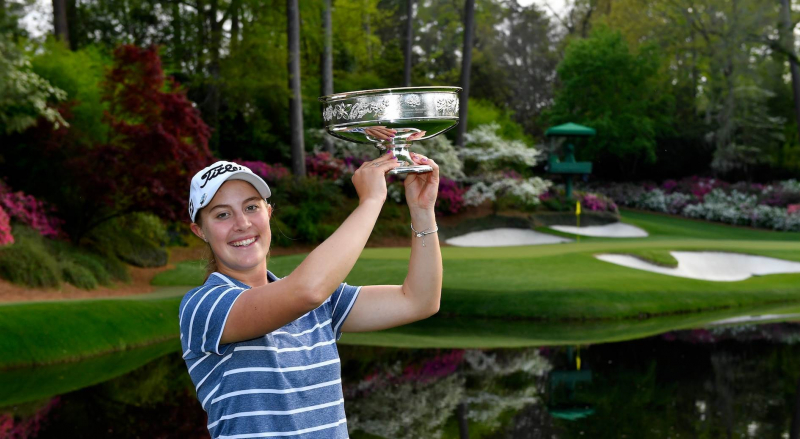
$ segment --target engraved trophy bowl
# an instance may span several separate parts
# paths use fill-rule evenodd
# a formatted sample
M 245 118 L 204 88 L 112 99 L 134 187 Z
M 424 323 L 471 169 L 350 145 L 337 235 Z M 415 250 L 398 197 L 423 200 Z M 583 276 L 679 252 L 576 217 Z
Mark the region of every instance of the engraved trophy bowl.
M 460 87 L 442 87 L 431 86 L 394 88 L 359 91 L 335 94 L 318 98 L 323 104 L 323 116 L 326 132 L 341 139 L 357 143 L 373 144 L 382 155 L 389 147 L 404 165 L 389 171 L 389 175 L 432 172 L 432 167 L 428 165 L 413 165 L 408 148 L 412 141 L 429 139 L 454 127 L 459 122 L 459 95 Z

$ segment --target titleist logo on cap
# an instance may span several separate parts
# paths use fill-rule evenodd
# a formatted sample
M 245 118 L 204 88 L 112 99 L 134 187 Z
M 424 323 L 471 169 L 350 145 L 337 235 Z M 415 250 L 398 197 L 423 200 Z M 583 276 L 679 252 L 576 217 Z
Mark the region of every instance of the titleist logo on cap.
M 220 175 L 230 172 L 238 171 L 243 169 L 243 167 L 231 164 L 227 164 L 223 165 L 222 164 L 208 170 L 200 177 L 203 182 L 200 188 L 204 188 L 208 182 L 214 179 Z

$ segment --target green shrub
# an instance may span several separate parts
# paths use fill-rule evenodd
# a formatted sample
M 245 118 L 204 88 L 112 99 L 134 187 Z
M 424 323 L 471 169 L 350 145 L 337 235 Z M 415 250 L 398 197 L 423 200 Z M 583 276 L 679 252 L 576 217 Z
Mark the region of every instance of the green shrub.
M 72 51 L 61 42 L 51 38 L 39 50 L 31 60 L 33 71 L 49 81 L 52 85 L 66 91 L 68 101 L 74 101 L 75 105 L 70 108 L 72 116 L 69 122 L 71 130 L 81 133 L 78 138 L 89 143 L 106 142 L 109 127 L 102 117 L 108 105 L 102 101 L 99 83 L 104 79 L 105 69 L 112 64 L 99 48 L 90 46 Z
M 526 135 L 522 126 L 515 122 L 512 118 L 512 114 L 505 110 L 499 108 L 490 102 L 476 99 L 469 99 L 468 110 L 467 129 L 470 131 L 482 125 L 487 125 L 493 123 L 497 123 L 500 127 L 498 134 L 505 139 L 512 140 L 520 140 L 530 144 L 533 143 L 532 139 Z
M 88 290 L 96 288 L 99 283 L 90 270 L 69 260 L 64 260 L 59 263 L 63 280 L 79 288 Z
M 21 239 L 15 236 L 16 242 L 12 245 L 0 249 L 0 277 L 13 283 L 33 287 L 55 287 L 59 285 L 61 279 L 59 266 L 55 258 L 46 251 L 42 245 L 31 240 Z
M 54 240 L 50 240 L 46 244 L 47 247 L 60 263 L 76 264 L 88 270 L 92 275 L 96 283 L 103 285 L 110 285 L 111 281 L 111 275 L 106 269 L 101 256 L 76 247 L 67 242 Z
M 346 200 L 340 187 L 331 181 L 314 178 L 306 178 L 296 183 L 283 185 L 275 189 L 275 195 L 270 201 L 276 206 L 271 225 L 273 229 L 273 239 L 276 245 L 289 245 L 300 242 L 314 244 L 321 242 L 336 230 L 349 212 L 343 208 Z
M 112 255 L 108 255 L 101 258 L 101 260 L 106 271 L 110 274 L 113 279 L 123 282 L 128 283 L 132 280 L 127 266 L 117 257 Z
M 113 257 L 138 267 L 158 267 L 166 265 L 169 256 L 164 246 L 169 240 L 167 230 L 160 219 L 150 214 L 143 214 L 137 213 L 113 219 L 102 224 L 93 230 L 86 239 L 92 249 L 108 258 Z
M 69 257 L 73 262 L 90 271 L 99 285 L 110 285 L 112 277 L 105 265 L 101 256 L 85 252 L 77 251 L 70 254 Z

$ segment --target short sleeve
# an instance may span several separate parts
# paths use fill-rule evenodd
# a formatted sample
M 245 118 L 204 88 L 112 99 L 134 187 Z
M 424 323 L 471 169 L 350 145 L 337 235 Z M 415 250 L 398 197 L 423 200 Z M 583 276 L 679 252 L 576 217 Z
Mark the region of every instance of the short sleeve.
M 331 307 L 331 323 L 336 340 L 340 338 L 342 333 L 341 329 L 343 324 L 353 307 L 360 291 L 361 287 L 351 286 L 346 283 L 342 283 L 333 294 L 330 299 Z
M 228 345 L 219 346 L 221 336 L 231 309 L 236 300 L 245 289 L 229 285 L 207 285 L 191 291 L 183 299 L 179 311 L 181 342 L 185 359 L 209 353 L 224 355 Z

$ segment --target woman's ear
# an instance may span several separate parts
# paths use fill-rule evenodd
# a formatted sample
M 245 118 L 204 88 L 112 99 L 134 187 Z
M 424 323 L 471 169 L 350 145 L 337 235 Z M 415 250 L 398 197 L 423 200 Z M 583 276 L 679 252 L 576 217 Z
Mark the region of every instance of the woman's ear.
M 193 233 L 202 240 L 207 242 L 207 240 L 205 237 L 201 227 L 196 223 L 191 223 L 190 227 Z

